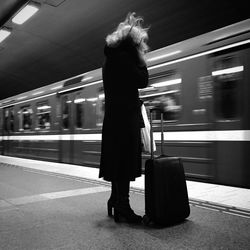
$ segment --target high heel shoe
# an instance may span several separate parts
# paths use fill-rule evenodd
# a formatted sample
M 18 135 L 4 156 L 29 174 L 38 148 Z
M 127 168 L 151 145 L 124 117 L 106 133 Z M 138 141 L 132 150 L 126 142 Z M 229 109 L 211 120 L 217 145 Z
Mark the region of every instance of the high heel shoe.
M 134 213 L 130 206 L 129 199 L 129 189 L 130 181 L 126 180 L 116 181 L 116 191 L 117 189 L 116 201 L 114 205 L 114 221 L 117 223 L 121 222 L 134 223 L 138 223 L 138 224 L 142 222 L 142 217 Z
M 138 224 L 142 222 L 142 217 L 134 213 L 134 212 L 131 208 L 129 209 L 124 209 L 126 210 L 120 209 L 116 209 L 118 208 L 114 207 L 114 221 L 117 223 L 124 222 L 129 223 L 133 223 Z
M 107 203 L 108 216 L 111 217 L 113 216 L 113 212 L 115 204 L 115 201 L 113 199 L 109 199 Z

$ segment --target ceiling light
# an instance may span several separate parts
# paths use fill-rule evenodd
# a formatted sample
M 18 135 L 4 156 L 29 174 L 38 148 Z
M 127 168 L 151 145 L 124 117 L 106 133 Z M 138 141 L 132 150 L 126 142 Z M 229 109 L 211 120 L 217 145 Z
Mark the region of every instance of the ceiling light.
M 26 21 L 38 11 L 38 6 L 33 4 L 28 4 L 16 14 L 12 20 L 12 22 L 16 23 L 17 24 L 22 24 Z
M 8 37 L 11 33 L 11 31 L 5 28 L 1 28 L 0 31 L 0 42 L 1 42 Z

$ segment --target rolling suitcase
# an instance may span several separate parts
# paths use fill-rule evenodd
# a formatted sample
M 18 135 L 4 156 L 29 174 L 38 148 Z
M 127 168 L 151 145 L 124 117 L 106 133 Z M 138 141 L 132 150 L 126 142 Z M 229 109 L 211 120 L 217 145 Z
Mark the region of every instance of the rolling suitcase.
M 163 112 L 161 112 L 161 155 L 157 157 L 154 156 L 153 150 L 151 150 L 151 158 L 146 161 L 145 168 L 145 215 L 143 219 L 144 223 L 148 225 L 160 225 L 165 226 L 181 222 L 182 221 L 189 216 L 190 212 L 189 202 L 187 189 L 184 171 L 182 162 L 180 158 L 164 155 L 163 152 Z M 151 138 L 151 149 L 152 149 L 153 132 L 152 131 L 152 113 L 155 109 L 150 110 Z

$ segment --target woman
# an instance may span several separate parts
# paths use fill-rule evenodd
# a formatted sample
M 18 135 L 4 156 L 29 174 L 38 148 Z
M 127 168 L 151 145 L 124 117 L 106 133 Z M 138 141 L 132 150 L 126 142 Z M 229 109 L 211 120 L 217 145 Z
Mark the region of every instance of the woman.
M 115 31 L 106 37 L 106 45 L 104 51 L 106 58 L 103 67 L 103 81 L 105 97 L 105 114 L 103 123 L 101 156 L 99 176 L 112 183 L 112 189 L 110 198 L 108 201 L 108 215 L 112 217 L 112 210 L 114 207 L 114 218 L 117 223 L 123 219 L 129 223 L 140 223 L 142 218 L 141 216 L 135 214 L 131 208 L 129 202 L 129 189 L 130 181 L 134 181 L 136 177 L 141 176 L 141 137 L 140 133 L 141 123 L 141 103 L 139 98 L 138 89 L 147 87 L 148 81 L 148 73 L 144 57 L 144 55 L 148 49 L 146 42 L 148 37 L 147 30 L 142 28 L 142 18 L 135 17 L 135 13 L 129 14 L 124 22 L 120 23 Z

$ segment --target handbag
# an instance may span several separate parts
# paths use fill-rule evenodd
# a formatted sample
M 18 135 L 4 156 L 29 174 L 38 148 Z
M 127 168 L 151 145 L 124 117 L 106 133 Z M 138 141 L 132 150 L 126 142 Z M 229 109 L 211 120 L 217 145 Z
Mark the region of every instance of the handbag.
M 141 136 L 143 148 L 143 151 L 146 153 L 151 153 L 150 136 L 150 131 L 151 129 L 147 114 L 146 109 L 143 103 L 141 106 L 141 112 L 144 124 L 144 127 L 141 128 Z M 153 142 L 153 151 L 156 151 L 156 147 L 154 139 Z

